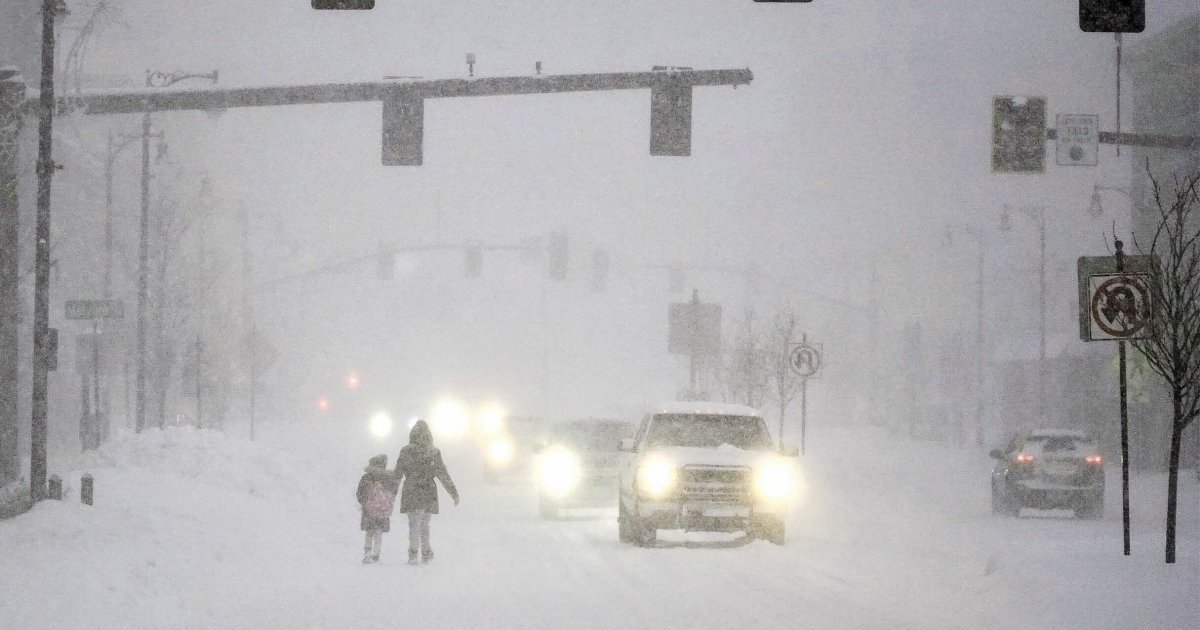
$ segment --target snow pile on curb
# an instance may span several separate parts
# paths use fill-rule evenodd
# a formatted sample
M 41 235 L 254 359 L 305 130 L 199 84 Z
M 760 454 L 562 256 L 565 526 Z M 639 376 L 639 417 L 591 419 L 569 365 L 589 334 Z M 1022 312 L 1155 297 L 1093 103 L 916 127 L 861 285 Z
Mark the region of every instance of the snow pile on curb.
M 187 427 L 168 427 L 161 430 L 151 430 L 141 433 L 123 432 L 116 434 L 110 442 L 96 451 L 85 453 L 79 465 L 84 469 L 99 467 L 143 470 L 149 473 L 195 481 L 205 485 L 235 490 L 257 496 L 272 497 L 307 495 L 307 487 L 302 478 L 308 471 L 296 457 L 261 444 L 227 436 L 225 432 Z

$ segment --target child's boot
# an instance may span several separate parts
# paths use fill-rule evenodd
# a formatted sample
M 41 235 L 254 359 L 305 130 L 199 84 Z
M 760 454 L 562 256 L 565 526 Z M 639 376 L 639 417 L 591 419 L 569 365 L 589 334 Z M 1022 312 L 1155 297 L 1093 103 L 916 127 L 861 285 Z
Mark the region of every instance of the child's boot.
M 434 555 L 432 549 L 427 548 L 422 551 L 421 560 L 423 563 L 427 563 L 433 559 Z
M 415 565 L 418 563 L 417 554 L 417 550 L 411 548 L 408 553 L 408 565 Z

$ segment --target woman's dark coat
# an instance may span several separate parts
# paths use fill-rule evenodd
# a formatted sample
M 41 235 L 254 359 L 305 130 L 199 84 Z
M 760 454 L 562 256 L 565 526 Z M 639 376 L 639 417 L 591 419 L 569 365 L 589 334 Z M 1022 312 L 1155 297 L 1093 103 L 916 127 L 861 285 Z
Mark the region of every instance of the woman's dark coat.
M 417 420 L 410 433 L 410 443 L 403 447 L 398 457 L 394 473 L 397 480 L 403 479 L 403 488 L 401 492 L 400 511 L 404 513 L 423 511 L 438 514 L 438 492 L 434 480 L 439 480 L 451 497 L 457 501 L 458 492 L 446 468 L 439 449 L 432 445 L 432 435 L 427 423 L 423 420 Z
M 372 464 L 364 469 L 365 474 L 361 478 L 357 488 L 356 497 L 361 505 L 365 505 L 369 486 L 376 481 L 382 481 L 389 492 L 395 495 L 399 489 L 399 481 L 392 472 L 386 469 L 386 463 L 379 465 L 373 459 Z M 367 531 L 377 529 L 387 533 L 390 529 L 390 517 L 373 517 L 368 515 L 364 508 L 360 521 L 360 527 L 362 531 Z

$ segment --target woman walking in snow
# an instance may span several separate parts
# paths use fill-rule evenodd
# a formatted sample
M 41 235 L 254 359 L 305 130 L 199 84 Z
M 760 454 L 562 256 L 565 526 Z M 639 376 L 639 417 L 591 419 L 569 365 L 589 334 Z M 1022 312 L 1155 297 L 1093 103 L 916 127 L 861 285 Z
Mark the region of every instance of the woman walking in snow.
M 387 470 L 387 455 L 381 454 L 371 457 L 358 486 L 356 494 L 362 513 L 359 526 L 366 534 L 365 538 L 363 564 L 378 563 L 381 549 L 382 534 L 390 530 L 390 517 L 393 510 L 394 500 L 399 489 L 399 482 L 391 472 Z
M 419 550 L 422 563 L 433 559 L 433 553 L 429 541 L 430 516 L 438 513 L 438 492 L 434 479 L 439 480 L 457 506 L 459 502 L 458 492 L 444 464 L 440 450 L 433 446 L 432 434 L 428 425 L 424 420 L 417 420 L 410 432 L 410 443 L 402 448 L 395 467 L 395 479 L 403 481 L 400 511 L 408 515 L 409 527 L 409 564 L 416 564 Z

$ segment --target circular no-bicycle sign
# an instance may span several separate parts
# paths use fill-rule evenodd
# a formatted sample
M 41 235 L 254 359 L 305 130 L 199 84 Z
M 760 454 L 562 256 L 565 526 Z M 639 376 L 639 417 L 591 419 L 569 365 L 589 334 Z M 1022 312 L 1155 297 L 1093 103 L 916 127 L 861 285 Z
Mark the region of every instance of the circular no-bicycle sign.
M 1148 276 L 1144 274 L 1103 274 L 1089 276 L 1089 290 L 1091 295 L 1089 313 L 1091 339 L 1097 340 L 1111 340 L 1132 339 L 1144 337 L 1151 314 L 1151 302 Z
M 794 346 L 789 357 L 789 363 L 792 370 L 794 372 L 802 378 L 808 378 L 813 376 L 819 372 L 821 365 L 821 354 L 819 349 L 807 343 L 801 343 Z

